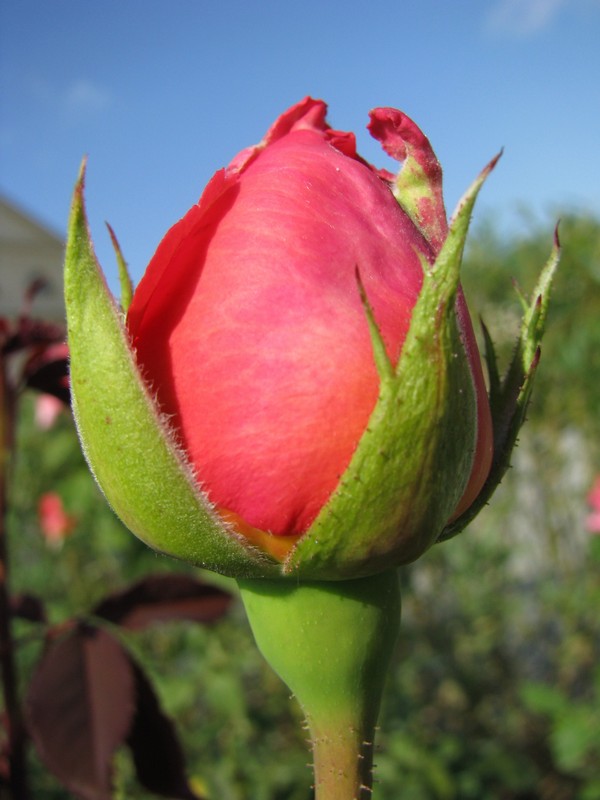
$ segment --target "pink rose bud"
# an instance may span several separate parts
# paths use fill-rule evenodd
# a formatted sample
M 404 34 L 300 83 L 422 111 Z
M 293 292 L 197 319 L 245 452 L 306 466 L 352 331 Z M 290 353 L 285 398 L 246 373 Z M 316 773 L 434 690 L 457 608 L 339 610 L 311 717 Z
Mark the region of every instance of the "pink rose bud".
M 333 130 L 325 122 L 326 105 L 308 98 L 281 116 L 261 143 L 240 153 L 228 168 L 216 174 L 197 205 L 165 236 L 135 293 L 128 314 L 128 326 L 141 371 L 176 430 L 198 480 L 211 501 L 249 526 L 280 536 L 299 536 L 310 526 L 335 489 L 365 431 L 379 394 L 379 382 L 368 325 L 356 278 L 357 267 L 391 362 L 397 363 L 422 283 L 423 263 L 433 263 L 444 240 L 446 221 L 441 205 L 430 212 L 431 223 L 439 228 L 430 242 L 392 194 L 392 176 L 382 175 L 357 155 L 354 135 Z M 478 353 L 469 316 L 461 294 L 458 305 L 458 319 L 477 395 L 476 448 L 467 485 L 456 511 L 464 510 L 481 489 L 491 462 L 491 419 Z M 381 121 L 382 109 L 373 113 L 372 131 L 394 155 L 398 136 Z M 422 149 L 430 148 L 426 139 L 403 114 L 386 112 L 404 125 L 403 135 L 419 138 Z
M 470 187 L 448 227 L 442 196 L 441 169 L 427 138 L 409 118 L 393 108 L 372 110 L 369 131 L 402 166 L 398 176 L 374 168 L 357 154 L 354 135 L 329 128 L 324 102 L 307 98 L 280 116 L 259 145 L 245 149 L 213 177 L 196 205 L 165 236 L 134 294 L 113 232 L 122 281 L 124 318 L 111 299 L 95 258 L 85 219 L 82 175 L 75 192 L 66 257 L 65 280 L 74 411 L 87 459 L 114 509 L 136 534 L 158 550 L 237 577 L 349 578 L 372 574 L 414 559 L 435 542 L 458 533 L 489 499 L 505 469 L 528 401 L 545 318 L 548 288 L 557 259 L 558 242 L 526 311 L 514 359 L 504 380 L 498 376 L 491 339 L 484 332 L 491 387 L 488 402 L 477 345 L 459 281 L 460 262 L 475 198 L 496 158 Z

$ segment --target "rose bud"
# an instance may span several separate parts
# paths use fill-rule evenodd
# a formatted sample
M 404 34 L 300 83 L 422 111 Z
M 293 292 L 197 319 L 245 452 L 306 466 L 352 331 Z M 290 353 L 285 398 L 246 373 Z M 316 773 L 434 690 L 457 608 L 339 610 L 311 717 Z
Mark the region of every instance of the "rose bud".
M 467 192 L 448 229 L 442 196 L 441 169 L 427 139 L 409 118 L 395 109 L 374 109 L 369 128 L 389 155 L 404 163 L 398 177 L 374 168 L 357 155 L 354 135 L 331 129 L 325 121 L 326 104 L 307 98 L 280 116 L 259 145 L 244 150 L 211 180 L 198 203 L 166 234 L 131 300 L 124 300 L 125 321 L 107 290 L 93 253 L 83 206 L 83 176 L 76 189 L 70 226 L 65 278 L 74 408 L 85 453 L 103 491 L 126 525 L 156 549 L 233 576 L 338 579 L 372 574 L 415 559 L 437 540 L 457 533 L 488 499 L 504 471 L 527 403 L 545 317 L 546 292 L 557 257 L 554 252 L 525 319 L 514 362 L 505 381 L 493 380 L 490 412 L 475 338 L 459 282 L 460 263 L 474 200 L 495 159 Z M 131 290 L 117 246 L 126 298 Z M 488 362 L 495 368 L 492 345 L 486 336 Z

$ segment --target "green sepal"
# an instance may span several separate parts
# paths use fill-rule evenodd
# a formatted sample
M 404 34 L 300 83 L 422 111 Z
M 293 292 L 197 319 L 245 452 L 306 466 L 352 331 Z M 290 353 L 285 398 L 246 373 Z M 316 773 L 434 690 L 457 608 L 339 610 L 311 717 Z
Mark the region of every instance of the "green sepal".
M 111 506 L 127 527 L 152 548 L 193 564 L 235 577 L 266 577 L 278 573 L 278 565 L 266 555 L 250 546 L 223 523 L 198 488 L 165 421 L 140 376 L 120 311 L 112 297 L 96 259 L 89 233 L 83 197 L 84 171 L 83 166 L 74 193 L 69 224 L 65 264 L 65 299 L 67 316 L 71 388 L 74 414 L 83 449 L 93 474 Z
M 435 265 L 423 264 L 423 283 L 398 364 L 390 370 L 382 356 L 384 346 L 365 297 L 366 311 L 381 383 L 378 401 L 349 466 L 337 488 L 307 533 L 302 537 L 284 564 L 284 573 L 306 579 L 346 578 L 372 574 L 416 559 L 434 543 L 461 498 L 471 471 L 477 427 L 475 393 L 471 371 L 460 335 L 454 306 L 463 251 L 474 201 L 484 181 L 496 162 L 492 161 L 472 185 L 461 202 Z
M 369 302 L 358 268 L 357 267 L 356 272 L 357 284 L 363 306 L 367 319 L 372 344 L 375 363 L 379 377 L 381 381 L 386 381 L 394 378 L 395 368 L 388 355 L 385 344 L 382 338 L 372 309 Z
M 512 360 L 502 380 L 499 375 L 493 342 L 486 327 L 482 323 L 489 379 L 489 396 L 494 438 L 494 454 L 489 475 L 478 497 L 465 513 L 445 528 L 438 541 L 451 538 L 460 532 L 480 511 L 487 503 L 500 483 L 510 464 L 510 460 L 520 429 L 524 422 L 532 390 L 536 370 L 539 362 L 552 282 L 560 257 L 560 243 L 557 230 L 549 258 L 541 272 L 529 302 L 524 299 L 522 293 L 517 289 L 518 300 L 525 309 Z
M 121 308 L 126 315 L 133 296 L 133 285 L 126 261 L 123 256 L 121 248 L 115 233 L 110 224 L 106 223 L 116 256 L 121 293 L 120 302 Z

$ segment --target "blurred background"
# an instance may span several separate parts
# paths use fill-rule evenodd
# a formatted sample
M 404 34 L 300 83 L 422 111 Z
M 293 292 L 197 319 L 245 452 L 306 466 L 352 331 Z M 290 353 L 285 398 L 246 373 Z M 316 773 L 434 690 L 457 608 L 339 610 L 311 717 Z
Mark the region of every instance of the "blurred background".
M 61 279 L 62 244 L 72 189 L 83 154 L 88 156 L 87 200 L 93 239 L 110 283 L 116 289 L 116 267 L 104 221 L 113 225 L 136 282 L 165 231 L 196 202 L 210 176 L 243 148 L 258 141 L 280 112 L 308 94 L 328 101 L 330 125 L 356 133 L 361 155 L 379 166 L 395 169 L 365 129 L 369 108 L 385 104 L 405 110 L 426 131 L 444 168 L 446 202 L 450 212 L 474 176 L 502 146 L 505 153 L 479 200 L 463 274 L 471 314 L 483 316 L 506 364 L 518 326 L 520 309 L 513 280 L 528 294 L 549 252 L 559 217 L 564 254 L 551 303 L 547 334 L 527 425 L 507 477 L 489 507 L 460 538 L 434 548 L 416 564 L 403 570 L 404 610 L 402 634 L 382 713 L 375 798 L 402 799 L 593 800 L 600 798 L 600 619 L 600 181 L 600 2 L 596 0 L 512 0 L 301 3 L 182 0 L 1 0 L 0 17 L 0 315 L 17 315 L 23 289 L 33 278 L 45 276 L 46 288 L 34 308 L 47 319 L 62 320 Z M 178 623 L 130 635 L 127 642 L 152 676 L 163 705 L 177 722 L 194 787 L 219 800 L 306 800 L 311 776 L 299 712 L 255 650 L 238 605 L 213 628 Z M 151 572 L 186 569 L 150 553 L 119 525 L 100 497 L 82 460 L 68 413 L 44 417 L 32 396 L 23 404 L 9 517 L 14 589 L 42 595 L 54 621 L 90 609 L 105 593 Z M 117 754 L 115 797 L 150 798 L 137 784 L 126 752 Z M 48 491 L 58 495 L 66 513 L 62 532 L 49 534 L 39 504 Z M 24 682 L 39 656 L 41 642 L 23 621 L 19 669 Z M 31 755 L 37 799 L 68 797 Z

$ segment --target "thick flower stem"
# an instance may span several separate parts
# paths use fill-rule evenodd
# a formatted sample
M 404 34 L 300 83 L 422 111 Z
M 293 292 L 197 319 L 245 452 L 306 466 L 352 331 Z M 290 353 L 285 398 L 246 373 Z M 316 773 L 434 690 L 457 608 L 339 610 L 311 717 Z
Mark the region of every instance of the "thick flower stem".
M 332 719 L 322 728 L 307 715 L 307 720 L 312 742 L 316 800 L 370 800 L 372 790 L 373 750 L 374 725 L 366 724 L 359 728 L 355 727 L 354 720 Z
M 348 581 L 291 583 L 267 580 L 239 580 L 241 593 L 257 644 L 265 658 L 293 692 L 304 710 L 313 745 L 316 800 L 368 800 L 371 794 L 373 740 L 385 678 L 398 631 L 400 615 L 400 597 L 396 571 L 380 575 Z

